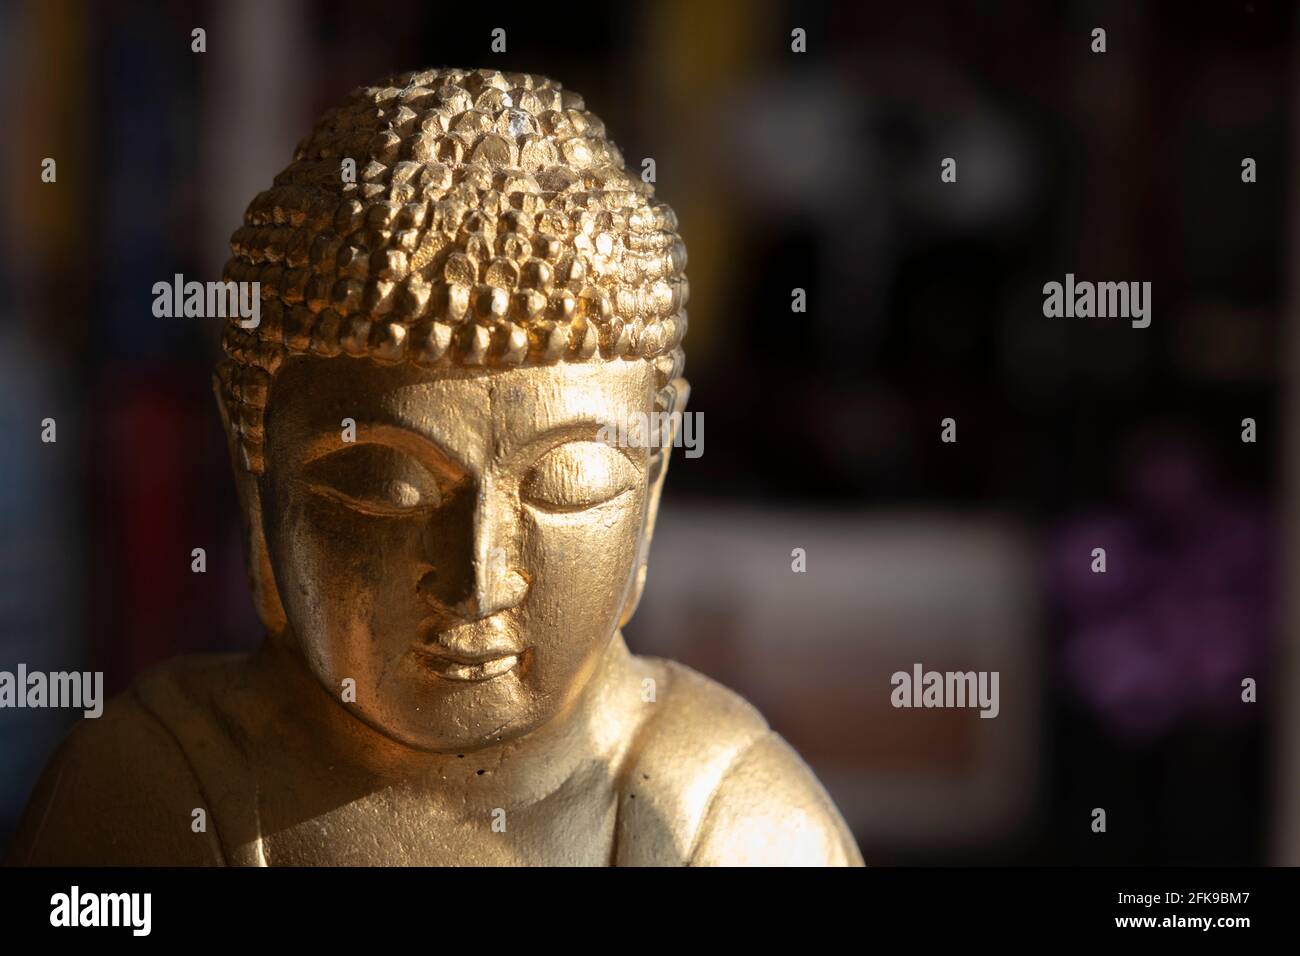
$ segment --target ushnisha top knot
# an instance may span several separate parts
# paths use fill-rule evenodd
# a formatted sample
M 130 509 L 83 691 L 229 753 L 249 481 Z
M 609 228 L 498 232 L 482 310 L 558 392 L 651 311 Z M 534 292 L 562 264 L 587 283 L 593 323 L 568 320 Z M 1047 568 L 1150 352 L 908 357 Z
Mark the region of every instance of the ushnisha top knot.
M 642 358 L 654 362 L 665 387 L 681 374 L 688 290 L 685 249 L 671 208 L 653 199 L 653 188 L 628 170 L 599 118 L 585 110 L 582 97 L 541 76 L 485 70 L 438 69 L 401 74 L 353 92 L 343 104 L 327 111 L 297 148 L 294 160 L 248 207 L 224 272 L 227 281 L 260 283 L 261 315 L 257 329 L 241 329 L 236 316 L 227 324 L 219 376 L 248 468 L 261 471 L 262 415 L 271 378 L 287 355 L 364 356 L 380 362 L 504 367 L 597 359 Z

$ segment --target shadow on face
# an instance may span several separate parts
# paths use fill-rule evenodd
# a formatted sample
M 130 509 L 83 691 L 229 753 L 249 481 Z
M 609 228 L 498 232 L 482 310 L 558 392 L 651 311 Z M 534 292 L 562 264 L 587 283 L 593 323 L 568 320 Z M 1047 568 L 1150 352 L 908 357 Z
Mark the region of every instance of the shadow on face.
M 371 726 L 409 745 L 436 751 L 468 750 L 521 735 L 545 723 L 573 703 L 618 624 L 635 571 L 650 492 L 648 449 L 614 447 L 598 440 L 600 427 L 643 415 L 653 407 L 654 371 L 646 361 L 592 362 L 506 370 L 424 370 L 344 357 L 329 360 L 307 357 L 290 360 L 276 377 L 266 415 L 267 470 L 261 481 L 263 526 L 280 601 L 310 669 L 331 694 L 342 695 L 347 678 L 355 682 L 355 700 L 344 703 Z

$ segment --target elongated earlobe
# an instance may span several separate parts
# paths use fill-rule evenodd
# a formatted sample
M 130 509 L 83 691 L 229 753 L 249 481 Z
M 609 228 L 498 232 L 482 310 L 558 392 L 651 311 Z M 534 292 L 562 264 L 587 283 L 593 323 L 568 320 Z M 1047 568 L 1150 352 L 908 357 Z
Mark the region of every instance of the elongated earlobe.
M 238 447 L 220 380 L 214 375 L 213 382 L 214 392 L 225 432 L 234 476 L 241 517 L 241 530 L 250 585 L 257 613 L 268 633 L 276 636 L 285 630 L 287 620 L 277 589 L 266 543 L 262 520 L 261 497 L 257 476 L 240 465 Z
M 619 623 L 620 628 L 626 625 L 636 611 L 643 593 L 648 573 L 648 560 L 664 483 L 673 446 L 676 439 L 676 428 L 680 427 L 680 417 L 673 417 L 671 434 L 661 436 L 659 444 L 652 457 L 648 479 L 647 506 L 641 534 L 636 568 L 631 586 Z M 684 414 L 690 391 L 686 379 L 678 378 L 671 383 L 670 393 L 672 397 L 671 407 L 659 410 Z

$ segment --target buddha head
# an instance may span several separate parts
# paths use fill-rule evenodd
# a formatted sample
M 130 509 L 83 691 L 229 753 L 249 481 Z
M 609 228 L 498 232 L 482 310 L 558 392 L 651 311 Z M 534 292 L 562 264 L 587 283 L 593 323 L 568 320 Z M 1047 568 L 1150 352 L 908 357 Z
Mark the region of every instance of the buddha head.
M 400 75 L 360 90 L 321 118 L 272 187 L 254 198 L 233 238 L 225 280 L 260 283 L 261 320 L 255 329 L 229 322 L 215 384 L 236 473 L 254 598 L 271 640 L 283 641 L 326 691 L 374 729 L 411 747 L 438 752 L 470 750 L 518 737 L 560 716 L 577 701 L 618 627 L 632 615 L 640 596 L 672 437 L 621 447 L 601 439 L 602 427 L 684 408 L 685 254 L 673 213 L 633 174 L 580 97 L 539 76 L 446 69 Z

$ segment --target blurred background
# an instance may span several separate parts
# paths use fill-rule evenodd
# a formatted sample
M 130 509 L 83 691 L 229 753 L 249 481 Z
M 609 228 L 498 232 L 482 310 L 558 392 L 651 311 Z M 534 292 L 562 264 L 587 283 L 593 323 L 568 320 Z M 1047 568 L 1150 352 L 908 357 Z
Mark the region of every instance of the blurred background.
M 1300 863 L 1299 668 L 1286 650 L 1289 544 L 1300 400 L 1284 370 L 1296 367 L 1294 154 L 1299 23 L 1292 3 L 940 2 L 812 4 L 788 0 L 518 5 L 226 0 L 193 4 L 5 1 L 0 14 L 0 606 L 0 669 L 100 669 L 113 693 L 177 653 L 250 649 L 260 640 L 239 554 L 235 497 L 210 386 L 219 323 L 152 317 L 152 284 L 172 277 L 217 279 L 245 205 L 286 164 L 316 115 L 355 87 L 401 70 L 446 64 L 545 73 L 583 94 L 635 169 L 654 158 L 658 194 L 676 209 L 691 257 L 690 409 L 704 413 L 704 456 L 674 455 L 644 603 L 626 632 L 634 651 L 674 656 L 748 696 L 813 766 L 849 820 L 869 863 Z M 0 710 L 0 847 L 74 711 Z M 920 662 L 929 670 L 998 670 L 1002 711 L 892 709 L 890 675 Z M 1152 282 L 1153 322 L 1044 318 L 1042 285 L 1070 272 L 1082 279 Z M 190 573 L 190 550 L 207 548 L 207 574 Z M 57 419 L 57 444 L 38 441 L 44 417 Z M 40 182 L 43 158 L 57 159 L 57 183 Z M 1259 703 L 1241 702 L 1244 678 L 1258 681 Z M 1090 831 L 1094 807 L 1107 809 L 1106 835 Z M 1107 574 L 1090 572 L 1095 547 L 1107 549 Z M 939 441 L 943 418 L 956 419 L 957 442 Z M 807 313 L 791 314 L 793 288 L 806 290 Z M 957 159 L 957 182 L 940 182 L 944 158 Z M 1107 52 L 1091 53 L 1093 28 L 1107 30 Z M 1257 160 L 1258 182 L 1242 183 L 1243 158 Z M 489 51 L 495 27 L 507 30 L 507 52 Z M 193 28 L 206 30 L 207 52 L 190 52 Z M 1242 442 L 1242 418 L 1256 420 L 1258 441 Z M 807 53 L 791 52 L 793 29 L 806 30 Z M 805 549 L 807 572 L 792 572 L 792 549 Z

